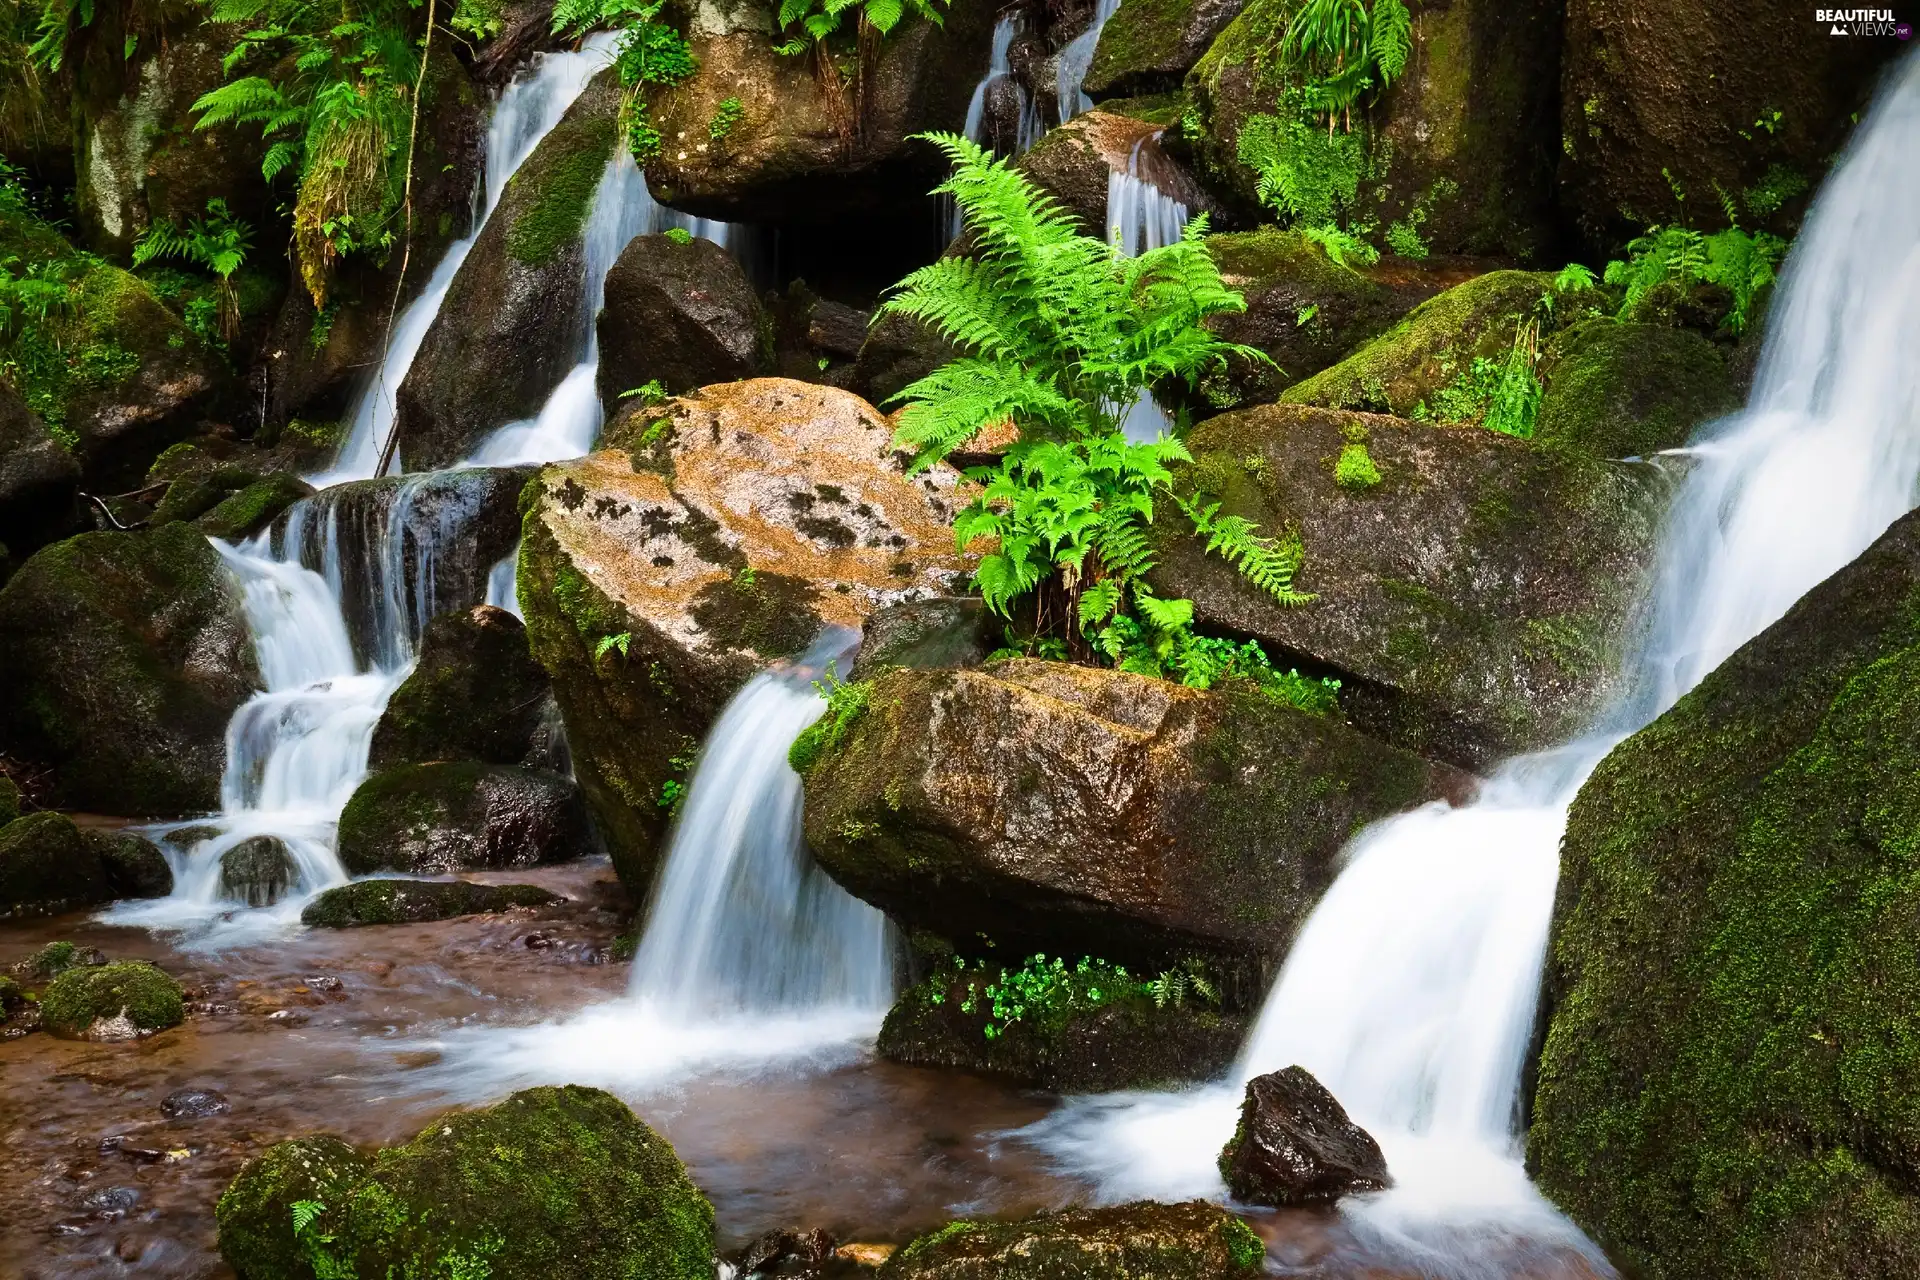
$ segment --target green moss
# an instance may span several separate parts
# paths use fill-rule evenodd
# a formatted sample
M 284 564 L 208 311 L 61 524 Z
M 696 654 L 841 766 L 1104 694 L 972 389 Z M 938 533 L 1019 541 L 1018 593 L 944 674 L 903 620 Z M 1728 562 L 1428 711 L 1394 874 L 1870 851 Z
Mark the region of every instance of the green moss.
M 816 589 L 811 582 L 785 575 L 744 570 L 727 579 L 701 588 L 689 612 L 694 620 L 718 642 L 729 647 L 749 650 L 768 660 L 802 652 L 819 632 L 821 622 L 814 606 Z
M 157 967 L 143 962 L 118 962 L 112 964 L 69 969 L 58 976 L 41 996 L 42 1025 L 53 1034 L 68 1037 L 81 1037 L 97 1018 L 114 1018 L 124 1013 L 134 1026 L 144 1031 L 157 1031 L 177 1025 L 185 1018 L 181 986 Z
M 1719 349 L 1695 332 L 1661 325 L 1623 324 L 1607 319 L 1586 320 L 1553 337 L 1542 361 L 1545 386 L 1534 439 L 1602 457 L 1644 457 L 1685 444 L 1700 424 L 1737 409 L 1740 402 Z
M 48 979 L 55 977 L 81 962 L 79 948 L 70 941 L 61 940 L 49 943 L 38 950 L 25 962 L 26 971 L 39 978 Z
M 483 885 L 460 881 L 416 881 L 380 879 L 362 881 L 328 890 L 304 908 L 301 922 L 312 927 L 344 928 L 370 925 L 420 923 L 474 914 L 498 912 L 512 908 L 550 905 L 565 900 L 533 885 Z
M 1184 37 L 1196 0 L 1131 0 L 1114 13 L 1102 30 L 1084 81 L 1095 95 L 1159 85 L 1180 75 Z
M 314 1275 L 309 1247 L 295 1238 L 292 1228 L 292 1204 L 303 1202 L 332 1206 L 342 1205 L 355 1187 L 366 1179 L 370 1162 L 341 1140 L 324 1134 L 278 1142 L 248 1164 L 220 1196 L 216 1209 L 219 1248 L 224 1259 L 247 1280 L 309 1280 Z
M 838 748 L 846 738 L 852 726 L 866 710 L 871 687 L 865 682 L 835 683 L 828 695 L 828 706 L 824 714 L 797 737 L 789 750 L 788 758 L 791 766 L 797 773 L 806 774 L 821 755 Z
M 581 237 L 592 201 L 615 144 L 617 130 L 612 120 L 589 116 L 564 121 L 542 140 L 538 164 L 529 163 L 516 172 L 503 199 L 515 200 L 516 215 L 507 232 L 507 250 L 515 260 L 529 267 L 545 266 Z
M 250 536 L 266 525 L 287 508 L 312 492 L 311 487 L 289 473 L 276 473 L 225 497 L 197 520 L 197 527 L 210 537 L 233 540 Z
M 1334 465 L 1334 476 L 1336 483 L 1343 489 L 1353 491 L 1363 491 L 1382 483 L 1382 476 L 1363 441 L 1349 441 L 1344 445 Z
M 1250 1280 L 1261 1273 L 1266 1251 L 1248 1225 L 1215 1205 L 1192 1201 L 1173 1205 L 1143 1202 L 1096 1209 L 1073 1209 L 1016 1221 L 964 1221 L 951 1223 L 910 1243 L 881 1267 L 878 1280 L 1134 1280 Z
M 20 817 L 22 798 L 19 789 L 10 777 L 0 773 L 0 828 Z

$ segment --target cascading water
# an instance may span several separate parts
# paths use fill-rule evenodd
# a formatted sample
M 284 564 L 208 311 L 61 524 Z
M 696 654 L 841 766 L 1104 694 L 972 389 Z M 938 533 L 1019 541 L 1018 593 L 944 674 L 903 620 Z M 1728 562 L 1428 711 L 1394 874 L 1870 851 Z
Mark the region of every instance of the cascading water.
M 588 38 L 578 51 L 537 55 L 532 65 L 504 90 L 490 120 L 484 148 L 486 169 L 483 201 L 467 236 L 451 245 L 435 268 L 424 291 L 399 315 L 375 375 L 354 406 L 349 437 L 329 471 L 309 478 L 316 488 L 373 476 L 395 415 L 395 396 L 456 275 L 494 209 L 509 178 L 582 93 L 593 75 L 610 64 L 617 34 L 598 33 Z
M 992 35 L 988 68 L 974 90 L 969 103 L 962 134 L 970 140 L 991 149 L 988 131 L 990 99 L 997 87 L 1010 92 L 1016 105 L 1014 155 L 1022 155 L 1044 136 L 1047 129 L 1036 104 L 1012 72 L 1010 54 L 1012 44 L 1022 27 L 1019 13 L 1008 13 L 998 17 Z M 956 206 L 949 213 L 948 239 L 958 238 L 964 228 L 963 216 Z
M 1244 1079 L 1298 1062 L 1312 1071 L 1380 1141 L 1398 1182 L 1393 1192 L 1343 1202 L 1347 1221 L 1438 1274 L 1489 1274 L 1510 1263 L 1515 1240 L 1574 1236 L 1525 1182 L 1515 1128 L 1568 808 L 1585 777 L 1617 741 L 1653 718 L 1825 576 L 1842 567 L 1915 503 L 1920 476 L 1920 371 L 1909 356 L 1920 339 L 1920 167 L 1912 162 L 1920 127 L 1920 58 L 1908 56 L 1819 197 L 1783 273 L 1751 405 L 1681 453 L 1690 467 L 1662 541 L 1646 637 L 1626 672 L 1628 692 L 1588 738 L 1507 764 L 1466 808 L 1435 804 L 1372 826 L 1350 848 L 1347 867 L 1303 928 L 1229 1083 L 1178 1095 L 1139 1094 L 1076 1102 L 1025 1134 L 1113 1196 L 1219 1194 L 1213 1158 L 1232 1129 Z
M 1159 133 L 1138 139 L 1131 150 L 1126 172 L 1109 171 L 1107 199 L 1107 237 L 1122 256 L 1133 257 L 1179 239 L 1190 215 L 1185 205 L 1165 195 L 1142 171 L 1142 153 L 1158 144 Z M 1173 432 L 1172 421 L 1146 388 L 1140 389 L 1120 425 L 1124 436 L 1133 443 L 1147 443 Z
M 1057 104 L 1059 123 L 1064 124 L 1075 115 L 1092 108 L 1093 103 L 1084 91 L 1083 86 L 1104 27 L 1120 6 L 1120 0 L 1098 0 L 1091 25 L 1067 45 L 1058 56 L 1056 79 Z

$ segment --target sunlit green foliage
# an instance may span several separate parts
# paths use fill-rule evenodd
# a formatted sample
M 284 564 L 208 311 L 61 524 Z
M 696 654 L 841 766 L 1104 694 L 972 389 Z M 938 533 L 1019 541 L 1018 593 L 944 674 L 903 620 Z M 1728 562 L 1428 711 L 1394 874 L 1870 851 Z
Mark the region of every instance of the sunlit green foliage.
M 558 0 L 552 18 L 552 32 L 578 38 L 600 27 L 621 32 L 614 63 L 622 89 L 619 120 L 623 136 L 637 164 L 645 165 L 659 155 L 662 137 L 648 116 L 645 94 L 650 85 L 666 87 L 681 83 L 694 73 L 699 63 L 684 35 L 668 22 L 659 20 L 665 0 Z

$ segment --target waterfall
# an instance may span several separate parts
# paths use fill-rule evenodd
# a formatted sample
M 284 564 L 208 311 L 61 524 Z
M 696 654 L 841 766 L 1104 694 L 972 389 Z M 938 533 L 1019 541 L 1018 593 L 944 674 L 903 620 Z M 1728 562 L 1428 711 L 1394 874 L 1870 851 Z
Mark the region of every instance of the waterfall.
M 1312 1071 L 1382 1143 L 1397 1189 L 1342 1204 L 1355 1229 L 1432 1254 L 1462 1274 L 1517 1235 L 1555 1231 L 1554 1214 L 1524 1180 L 1515 1128 L 1558 872 L 1558 847 L 1568 808 L 1585 777 L 1619 739 L 1651 720 L 1815 584 L 1850 561 L 1914 504 L 1920 477 L 1920 373 L 1910 356 L 1920 337 L 1920 170 L 1912 162 L 1920 131 L 1920 57 L 1908 56 L 1820 194 L 1782 275 L 1751 403 L 1680 452 L 1690 466 L 1660 546 L 1647 633 L 1626 671 L 1629 691 L 1586 738 L 1508 763 L 1465 808 L 1435 804 L 1374 824 L 1351 845 L 1343 871 L 1303 928 L 1229 1083 L 1174 1095 L 1135 1094 L 1073 1103 L 1026 1135 L 1099 1182 L 1105 1196 L 1219 1194 L 1213 1160 L 1232 1129 L 1244 1079 L 1298 1062 Z
M 1109 171 L 1106 220 L 1108 240 L 1123 257 L 1135 257 L 1150 249 L 1161 247 L 1180 238 L 1190 215 L 1185 205 L 1164 194 L 1141 170 L 1142 152 L 1157 147 L 1159 132 L 1138 139 L 1130 151 L 1126 172 Z M 1173 435 L 1174 425 L 1147 388 L 1142 387 L 1121 422 L 1122 432 L 1131 443 L 1149 443 L 1163 435 Z
M 1056 83 L 1058 118 L 1062 125 L 1079 113 L 1091 109 L 1093 104 L 1082 88 L 1096 50 L 1102 30 L 1120 6 L 1120 0 L 1098 0 L 1091 25 L 1067 45 L 1058 56 Z
M 484 439 L 465 465 L 505 465 L 548 462 L 581 456 L 591 449 L 604 420 L 597 385 L 599 355 L 596 320 L 604 301 L 606 278 L 624 248 L 638 235 L 681 229 L 727 248 L 735 230 L 731 224 L 692 217 L 661 205 L 652 198 L 643 175 L 625 147 L 619 147 L 610 160 L 595 193 L 584 234 L 587 285 L 577 326 L 579 353 L 574 364 L 534 418 L 506 424 Z
M 1017 12 L 1000 15 L 992 33 L 988 67 L 971 95 L 963 129 L 964 136 L 988 149 L 987 122 L 989 98 L 996 86 L 1010 87 L 1017 104 L 1016 133 L 1013 156 L 1023 155 L 1045 135 L 1046 127 L 1037 105 L 1017 78 L 1012 75 L 1010 52 L 1013 41 L 1021 30 L 1021 15 Z M 948 240 L 956 239 L 965 227 L 961 211 L 955 205 L 948 212 Z M 945 202 L 951 206 L 951 197 L 943 197 Z
M 541 54 L 503 91 L 490 120 L 484 144 L 485 168 L 484 197 L 467 236 L 449 246 L 421 294 L 404 309 L 393 327 L 377 371 L 354 405 L 349 435 L 331 469 L 308 478 L 318 488 L 373 475 L 395 414 L 395 397 L 460 268 L 496 206 L 509 178 L 565 113 L 597 72 L 609 65 L 617 34 L 595 33 L 575 52 Z

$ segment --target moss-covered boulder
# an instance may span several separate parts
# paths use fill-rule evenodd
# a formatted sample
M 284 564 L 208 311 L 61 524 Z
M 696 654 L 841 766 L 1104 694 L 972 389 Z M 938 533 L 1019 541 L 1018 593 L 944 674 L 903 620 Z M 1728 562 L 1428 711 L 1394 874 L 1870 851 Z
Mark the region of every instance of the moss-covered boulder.
M 535 416 L 574 362 L 586 289 L 584 231 L 590 207 L 615 146 L 620 90 L 610 71 L 595 79 L 516 171 L 455 278 L 396 395 L 398 454 L 406 471 L 444 468 L 466 457 L 491 432 L 506 423 Z
M 173 874 L 163 852 L 155 843 L 136 833 L 124 831 L 88 830 L 82 835 L 100 861 L 108 884 L 116 898 L 152 898 L 166 896 L 173 888 Z
M 1601 457 L 1644 457 L 1685 444 L 1699 425 L 1739 408 L 1741 401 L 1720 348 L 1688 329 L 1657 325 L 1625 324 L 1602 318 L 1583 321 L 1555 335 L 1542 355 L 1540 374 L 1545 387 L 1533 438 L 1573 448 Z
M 1215 1078 L 1233 1062 L 1248 1026 L 1246 1015 L 1224 1011 L 1198 989 L 1185 969 L 1171 970 L 1172 977 L 1129 973 L 1120 967 L 1097 961 L 1031 960 L 1023 968 L 1033 993 L 1016 1019 L 995 1018 L 989 986 L 1004 989 L 1014 979 L 1000 963 L 959 959 L 934 966 L 933 973 L 901 994 L 884 1021 L 875 1049 L 883 1058 L 912 1065 L 963 1069 L 1063 1094 L 1155 1087 Z
M 1095 1209 L 1070 1209 L 1012 1222 L 956 1221 L 918 1238 L 891 1256 L 878 1273 L 879 1280 L 1253 1280 L 1264 1273 L 1265 1245 L 1245 1221 L 1210 1203 L 1193 1201 L 1179 1204 L 1140 1202 Z
M 376 771 L 396 765 L 462 759 L 505 765 L 529 761 L 551 700 L 548 676 L 531 655 L 525 627 L 514 614 L 487 604 L 467 610 L 438 615 L 424 629 L 414 669 L 388 700 L 371 740 L 368 763 Z
M 623 393 L 657 381 L 670 394 L 683 394 L 709 384 L 741 380 L 764 370 L 771 360 L 771 331 L 757 295 L 737 260 L 713 241 L 662 234 L 637 236 L 622 250 L 605 281 L 605 304 L 596 322 L 600 348 L 597 387 L 606 414 L 611 419 L 623 405 Z
M 1163 594 L 1191 597 L 1201 625 L 1258 638 L 1271 648 L 1336 670 L 1343 682 L 1341 705 L 1357 726 L 1408 749 L 1480 771 L 1516 752 L 1551 745 L 1580 730 L 1608 699 L 1649 569 L 1670 482 L 1657 466 L 1600 461 L 1571 450 L 1544 449 L 1477 427 L 1448 427 L 1282 404 L 1223 414 L 1196 428 L 1187 441 L 1195 459 L 1184 480 L 1267 530 L 1293 530 L 1304 557 L 1293 584 L 1316 598 L 1301 607 L 1281 607 L 1175 523 L 1157 533 L 1162 560 L 1151 579 Z
M 624 418 L 608 430 L 615 448 L 545 469 L 527 495 L 518 587 L 534 654 L 553 679 L 578 777 L 627 889 L 644 899 L 669 815 L 661 799 L 665 782 L 683 780 L 702 737 L 729 697 L 768 661 L 805 650 L 825 625 L 856 626 L 869 611 L 900 600 L 949 592 L 970 563 L 954 552 L 948 521 L 961 500 L 956 476 L 938 471 L 907 477 L 887 420 L 850 393 L 778 378 L 724 385 Z
M 98 852 L 66 815 L 45 810 L 16 819 L 0 829 L 0 917 L 23 917 L 58 914 L 110 900 L 114 894 Z
M 55 802 L 67 807 L 130 816 L 178 816 L 217 809 L 225 753 L 224 734 L 234 710 L 261 685 L 237 587 L 204 535 L 178 523 L 151 531 L 88 533 L 42 549 L 0 591 L 0 686 L 10 691 L 0 702 L 0 745 L 20 756 L 53 765 Z
M 1207 326 L 1225 340 L 1259 349 L 1271 359 L 1270 365 L 1233 358 L 1224 370 L 1210 376 L 1201 388 L 1211 408 L 1235 407 L 1274 400 L 1282 388 L 1305 379 L 1339 362 L 1359 345 L 1382 334 L 1415 307 L 1446 287 L 1426 273 L 1403 270 L 1392 273 L 1364 271 L 1332 262 L 1323 249 L 1299 233 L 1266 226 L 1256 231 L 1214 234 L 1205 242 L 1225 281 L 1245 298 L 1246 311 L 1212 316 Z
M 103 965 L 107 963 L 106 955 L 96 948 L 79 946 L 71 941 L 58 940 L 44 945 L 25 960 L 12 967 L 14 972 L 30 978 L 49 980 L 74 967 Z
M 243 1280 L 288 1280 L 313 1274 L 293 1230 L 292 1203 L 309 1199 L 327 1206 L 312 1226 L 328 1258 L 353 1275 L 445 1274 L 459 1265 L 495 1280 L 595 1280 L 607 1276 L 652 1280 L 710 1280 L 713 1273 L 713 1211 L 669 1145 L 610 1093 L 569 1085 L 522 1090 L 494 1107 L 436 1120 L 411 1142 L 381 1151 L 369 1161 L 331 1139 L 303 1139 L 275 1146 L 243 1169 L 219 1200 L 220 1252 Z
M 302 922 L 313 927 L 344 928 L 371 925 L 422 923 L 468 915 L 499 912 L 513 908 L 552 905 L 565 899 L 531 885 L 487 885 L 456 881 L 426 881 L 376 878 L 326 890 L 302 910 Z
M 1411 0 L 1413 47 L 1404 73 L 1373 107 L 1353 112 L 1358 189 L 1350 223 L 1375 222 L 1383 233 L 1400 223 L 1431 253 L 1550 259 L 1555 235 L 1554 176 L 1559 140 L 1554 122 L 1561 6 L 1551 0 Z M 1299 0 L 1251 0 L 1186 76 L 1192 111 L 1180 132 L 1206 182 L 1250 212 L 1257 206 L 1257 173 L 1240 159 L 1240 139 L 1250 120 L 1283 111 L 1282 95 L 1299 88 L 1299 73 L 1289 69 L 1281 46 Z
M 149 523 L 154 526 L 189 520 L 205 535 L 235 542 L 258 532 L 294 503 L 313 495 L 314 489 L 298 476 L 285 471 L 261 474 L 243 466 L 218 466 L 192 469 L 169 484 Z
M 592 838 L 580 792 L 571 779 L 541 770 L 457 761 L 396 767 L 374 774 L 357 788 L 341 814 L 336 840 L 340 859 L 351 875 L 390 871 L 430 874 L 544 865 L 590 853 Z
M 22 796 L 18 786 L 10 777 L 0 773 L 0 828 L 21 816 Z
M 1179 88 L 1183 77 L 1246 5 L 1246 0 L 1126 0 L 1103 26 L 1083 82 L 1083 90 L 1095 100 L 1167 93 Z
M 66 446 L 52 435 L 9 383 L 0 379 L 0 541 L 13 556 L 23 556 L 48 541 L 73 530 L 78 523 L 77 490 L 81 475 L 79 465 Z
M 863 685 L 865 710 L 826 721 L 824 737 L 807 741 L 805 834 L 817 861 L 841 884 L 908 926 L 955 940 L 991 935 L 1009 955 L 1099 956 L 1147 973 L 1201 957 L 1230 995 L 1260 988 L 1335 872 L 1336 855 L 1356 826 L 1433 798 L 1457 781 L 1448 772 L 1351 730 L 1334 713 L 1307 713 L 1254 692 L 1202 692 L 1138 674 L 1016 659 L 971 671 L 885 672 Z
M 1543 1189 L 1624 1268 L 1654 1280 L 1904 1275 L 1920 1267 L 1920 1201 L 1908 1171 L 1920 1164 L 1920 1058 L 1909 1050 L 1920 993 L 1914 837 L 1920 818 L 1920 516 L 1909 515 L 1719 667 L 1667 713 L 1612 751 L 1579 792 L 1567 825 L 1548 970 L 1549 1016 L 1527 1156 Z
M 75 967 L 58 975 L 40 996 L 41 1026 L 56 1036 L 107 1041 L 134 1039 L 177 1025 L 185 1018 L 181 985 L 156 966 L 143 962 L 118 962 L 104 965 Z
M 1501 359 L 1512 348 L 1518 328 L 1536 314 L 1535 308 L 1552 287 L 1551 275 L 1514 271 L 1494 271 L 1453 287 L 1421 304 L 1391 329 L 1327 369 L 1287 387 L 1280 395 L 1282 402 L 1403 415 L 1415 414 L 1423 403 L 1470 371 L 1475 358 Z
M 243 902 L 252 907 L 270 907 L 283 899 L 299 875 L 294 856 L 283 840 L 271 835 L 259 835 L 242 841 L 225 851 L 220 857 L 220 890 L 223 897 Z
M 738 221 L 818 223 L 839 217 L 918 209 L 921 196 L 945 176 L 938 153 L 912 136 L 930 129 L 960 130 L 972 92 L 987 61 L 995 6 L 987 0 L 958 0 L 942 10 L 940 25 L 910 15 L 853 63 L 837 68 L 827 82 L 811 57 L 782 56 L 769 38 L 776 5 L 748 0 L 737 4 L 698 7 L 687 29 L 699 68 L 691 79 L 650 96 L 650 117 L 664 139 L 660 154 L 647 165 L 647 179 L 659 198 L 698 216 Z
M 1768 5 L 1742 12 L 1736 23 L 1706 0 L 1579 0 L 1567 6 L 1559 114 L 1561 199 L 1596 246 L 1611 249 L 1649 224 L 1668 224 L 1715 209 L 1716 189 L 1739 202 L 1741 219 L 1748 227 L 1772 219 L 1776 230 L 1789 230 L 1874 89 L 1877 69 L 1906 47 L 1890 36 L 1839 38 L 1811 9 Z M 1687 198 L 1684 208 L 1675 200 L 1675 184 Z

